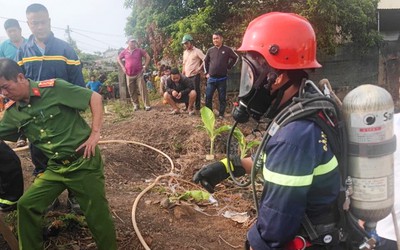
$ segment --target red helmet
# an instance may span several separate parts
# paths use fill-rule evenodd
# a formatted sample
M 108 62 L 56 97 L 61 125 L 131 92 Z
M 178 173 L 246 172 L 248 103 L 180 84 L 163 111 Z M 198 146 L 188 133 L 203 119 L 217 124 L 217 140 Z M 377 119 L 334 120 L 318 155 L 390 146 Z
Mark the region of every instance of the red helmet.
M 316 59 L 316 40 L 315 33 L 310 23 L 304 17 L 291 13 L 272 12 L 260 16 L 253 20 L 248 26 L 243 38 L 242 44 L 238 51 L 254 51 L 260 53 L 266 60 L 271 67 L 278 69 L 288 70 L 295 69 L 303 69 L 320 68 L 321 66 Z

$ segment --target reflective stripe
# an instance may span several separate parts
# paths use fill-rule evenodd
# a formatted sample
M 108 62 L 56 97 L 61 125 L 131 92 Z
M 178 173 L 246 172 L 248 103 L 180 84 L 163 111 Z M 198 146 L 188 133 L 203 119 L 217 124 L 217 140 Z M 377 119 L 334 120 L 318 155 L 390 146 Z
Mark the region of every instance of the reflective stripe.
M 330 172 L 335 169 L 338 165 L 337 159 L 334 155 L 331 160 L 325 164 L 321 165 L 314 169 L 314 176 L 324 175 L 325 174 Z
M 228 162 L 227 158 L 225 158 L 219 161 L 222 162 L 224 165 L 226 169 L 227 173 L 229 173 L 228 166 Z M 232 171 L 234 171 L 234 167 L 232 163 L 232 161 L 230 165 L 229 163 L 231 170 Z
M 23 59 L 18 62 L 19 67 L 26 63 L 30 62 L 39 61 L 64 61 L 66 64 L 71 65 L 81 65 L 80 60 L 71 60 L 63 56 L 31 56 L 33 57 L 29 57 L 21 58 Z
M 272 183 L 283 186 L 295 187 L 310 186 L 313 180 L 313 176 L 317 176 L 325 174 L 330 172 L 336 168 L 338 164 L 337 160 L 334 155 L 331 160 L 327 163 L 319 166 L 315 168 L 312 174 L 300 176 L 287 175 L 278 173 L 271 171 L 264 167 L 263 170 L 263 175 L 265 180 Z
M 294 176 L 277 173 L 271 171 L 264 167 L 263 170 L 263 175 L 265 180 L 269 182 L 283 186 L 289 186 L 294 187 L 307 186 L 311 184 L 313 179 L 313 174 L 301 176 Z
M 3 199 L 0 199 L 0 203 L 2 203 L 8 205 L 13 205 L 17 203 L 17 201 L 11 201 Z

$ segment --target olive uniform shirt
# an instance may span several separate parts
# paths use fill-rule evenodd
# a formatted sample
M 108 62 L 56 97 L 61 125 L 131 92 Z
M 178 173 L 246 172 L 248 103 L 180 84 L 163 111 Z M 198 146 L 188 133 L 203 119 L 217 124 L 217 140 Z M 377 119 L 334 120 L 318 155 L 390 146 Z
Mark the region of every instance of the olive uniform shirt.
M 92 93 L 92 91 L 72 84 L 60 79 L 54 79 L 39 82 L 29 80 L 30 86 L 30 98 L 28 103 L 20 101 L 17 102 L 11 101 L 6 105 L 6 111 L 3 118 L 0 123 L 0 138 L 12 141 L 16 141 L 19 136 L 19 131 L 23 133 L 29 138 L 30 142 L 40 149 L 50 159 L 49 165 L 53 171 L 59 168 L 50 165 L 58 165 L 50 163 L 54 160 L 65 158 L 75 153 L 75 151 L 89 136 L 92 130 L 78 112 L 85 110 L 89 105 Z

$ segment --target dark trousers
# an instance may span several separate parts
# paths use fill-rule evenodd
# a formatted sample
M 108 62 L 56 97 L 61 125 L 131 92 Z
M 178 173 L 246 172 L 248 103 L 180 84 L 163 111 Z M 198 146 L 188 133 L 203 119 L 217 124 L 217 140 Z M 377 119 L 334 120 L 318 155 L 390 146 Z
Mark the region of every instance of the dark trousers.
M 214 78 L 210 78 L 207 80 L 206 95 L 206 106 L 212 110 L 213 110 L 212 105 L 213 96 L 216 89 L 218 91 L 219 103 L 219 116 L 224 116 L 225 111 L 226 107 L 226 94 L 227 84 L 226 77 L 222 80 L 221 80 Z
M 196 93 L 195 108 L 196 110 L 200 110 L 201 104 L 201 96 L 200 79 L 200 74 L 198 74 L 196 75 L 188 78 L 192 80 Z
M 19 158 L 16 154 L 7 144 L 0 140 L 0 202 L 5 204 L 9 201 L 16 201 L 22 196 L 24 188 L 23 176 L 22 174 L 21 163 Z M 2 202 L 1 200 L 6 200 Z

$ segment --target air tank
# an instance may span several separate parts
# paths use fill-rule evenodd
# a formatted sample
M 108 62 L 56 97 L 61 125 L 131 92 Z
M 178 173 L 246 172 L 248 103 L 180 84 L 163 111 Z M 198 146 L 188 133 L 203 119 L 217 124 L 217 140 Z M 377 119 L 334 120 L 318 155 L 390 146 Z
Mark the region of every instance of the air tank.
M 376 222 L 386 217 L 390 213 L 394 203 L 394 160 L 393 156 L 396 146 L 396 140 L 393 129 L 393 121 L 394 107 L 393 100 L 389 92 L 382 88 L 374 85 L 366 84 L 358 87 L 348 93 L 343 100 L 343 112 L 346 124 L 348 135 L 348 173 L 352 180 L 353 190 L 351 197 L 351 212 L 358 218 L 368 222 Z

